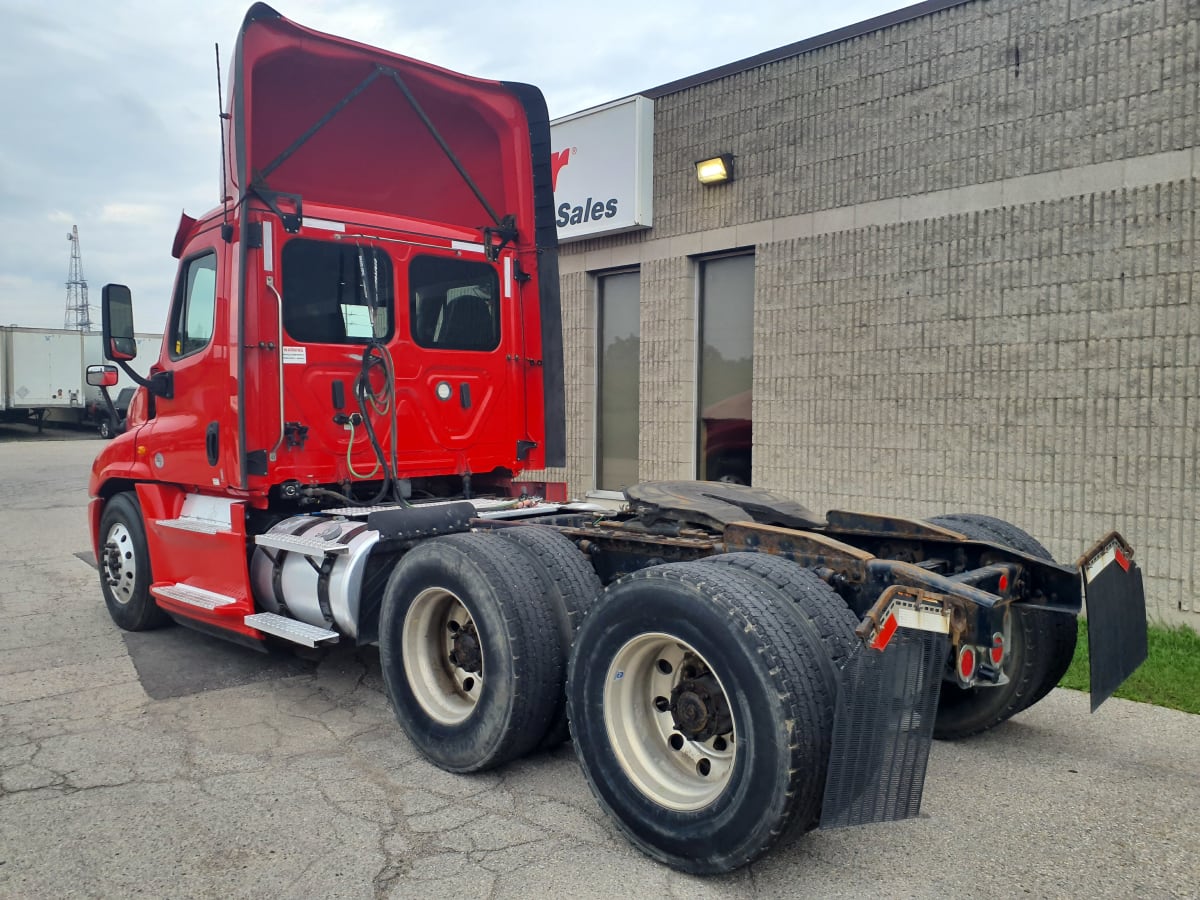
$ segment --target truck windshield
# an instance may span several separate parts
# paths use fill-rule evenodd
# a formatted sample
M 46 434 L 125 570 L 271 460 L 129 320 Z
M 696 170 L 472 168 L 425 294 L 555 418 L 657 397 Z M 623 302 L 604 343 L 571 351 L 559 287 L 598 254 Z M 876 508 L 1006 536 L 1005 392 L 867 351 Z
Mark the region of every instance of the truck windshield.
M 293 239 L 284 246 L 282 254 L 283 308 L 284 327 L 290 337 L 300 343 L 363 344 L 375 334 L 382 340 L 390 337 L 393 329 L 392 312 L 394 293 L 393 270 L 390 258 L 380 248 L 305 239 Z

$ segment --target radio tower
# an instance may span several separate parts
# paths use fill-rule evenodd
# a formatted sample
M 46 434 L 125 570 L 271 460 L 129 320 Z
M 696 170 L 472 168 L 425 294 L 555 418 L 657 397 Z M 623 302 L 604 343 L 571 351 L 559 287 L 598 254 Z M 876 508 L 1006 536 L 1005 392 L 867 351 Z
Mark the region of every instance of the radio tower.
M 68 278 L 66 284 L 67 292 L 64 328 L 77 330 L 84 332 L 92 330 L 88 300 L 88 287 L 83 275 L 77 225 L 72 227 L 72 232 L 67 236 L 71 246 L 71 253 Z

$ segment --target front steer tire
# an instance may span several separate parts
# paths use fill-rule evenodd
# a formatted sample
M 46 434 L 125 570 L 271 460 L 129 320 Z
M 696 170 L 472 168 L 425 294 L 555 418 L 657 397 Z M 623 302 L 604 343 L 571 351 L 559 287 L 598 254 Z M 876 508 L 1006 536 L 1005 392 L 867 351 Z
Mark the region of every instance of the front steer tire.
M 98 568 L 103 596 L 111 617 L 120 628 L 129 631 L 148 630 L 168 625 L 171 619 L 155 602 L 149 591 L 153 579 L 141 508 L 133 492 L 115 494 L 105 502 L 99 524 L 99 551 Z
M 546 735 L 562 691 L 563 669 L 559 632 L 550 603 L 541 592 L 537 570 L 523 549 L 490 534 L 453 534 L 425 541 L 404 555 L 388 580 L 382 603 L 379 638 L 383 682 L 398 721 L 418 749 L 435 764 L 449 772 L 474 772 L 496 767 L 530 752 Z
M 679 870 L 700 874 L 728 872 L 752 861 L 782 838 L 814 822 L 822 797 L 832 704 L 824 668 L 831 665 L 819 638 L 779 595 L 745 573 L 706 563 L 680 563 L 652 567 L 622 578 L 604 591 L 579 632 L 569 665 L 567 695 L 576 752 L 592 792 L 631 842 L 648 855 Z M 695 730 L 706 722 L 713 733 Z
M 1021 604 L 1012 606 L 1010 642 L 1003 669 L 1009 678 L 1008 684 L 992 687 L 963 688 L 945 681 L 941 687 L 934 737 L 945 740 L 962 739 L 988 730 L 1043 699 L 1057 684 L 1069 666 L 1075 649 L 1077 626 L 1074 617 Z M 1041 543 L 1017 526 L 996 518 L 978 514 L 961 513 L 930 518 L 931 523 L 959 532 L 969 539 L 997 544 L 1046 560 L 1052 560 L 1051 554 Z

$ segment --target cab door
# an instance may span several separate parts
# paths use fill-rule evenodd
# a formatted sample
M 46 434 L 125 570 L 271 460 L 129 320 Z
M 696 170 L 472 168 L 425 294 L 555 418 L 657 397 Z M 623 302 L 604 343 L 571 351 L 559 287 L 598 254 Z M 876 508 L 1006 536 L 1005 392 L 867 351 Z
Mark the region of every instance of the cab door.
M 232 426 L 231 390 L 235 382 L 230 370 L 228 342 L 220 337 L 228 332 L 228 276 L 223 255 L 212 232 L 198 235 L 187 248 L 180 264 L 168 325 L 159 359 L 152 371 L 170 373 L 171 396 L 155 396 L 147 424 L 139 431 L 138 442 L 157 477 L 162 481 L 211 489 L 224 487 L 236 479 L 235 430 Z

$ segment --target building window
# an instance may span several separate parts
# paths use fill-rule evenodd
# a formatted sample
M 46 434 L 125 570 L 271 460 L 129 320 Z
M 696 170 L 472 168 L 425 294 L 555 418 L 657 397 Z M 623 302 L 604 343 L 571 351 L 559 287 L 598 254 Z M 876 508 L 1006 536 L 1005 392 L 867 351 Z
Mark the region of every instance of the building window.
M 383 340 L 391 336 L 394 292 L 392 263 L 386 252 L 376 247 L 294 238 L 284 246 L 282 253 L 283 319 L 286 332 L 296 342 L 307 343 L 344 344 L 364 343 L 376 335 Z
M 602 491 L 619 491 L 638 482 L 639 416 L 640 287 L 638 271 L 605 275 L 598 278 L 598 322 L 596 488 Z
M 703 260 L 700 265 L 697 454 L 699 479 L 750 485 L 752 465 L 752 381 L 753 357 L 754 255 L 739 255 Z

